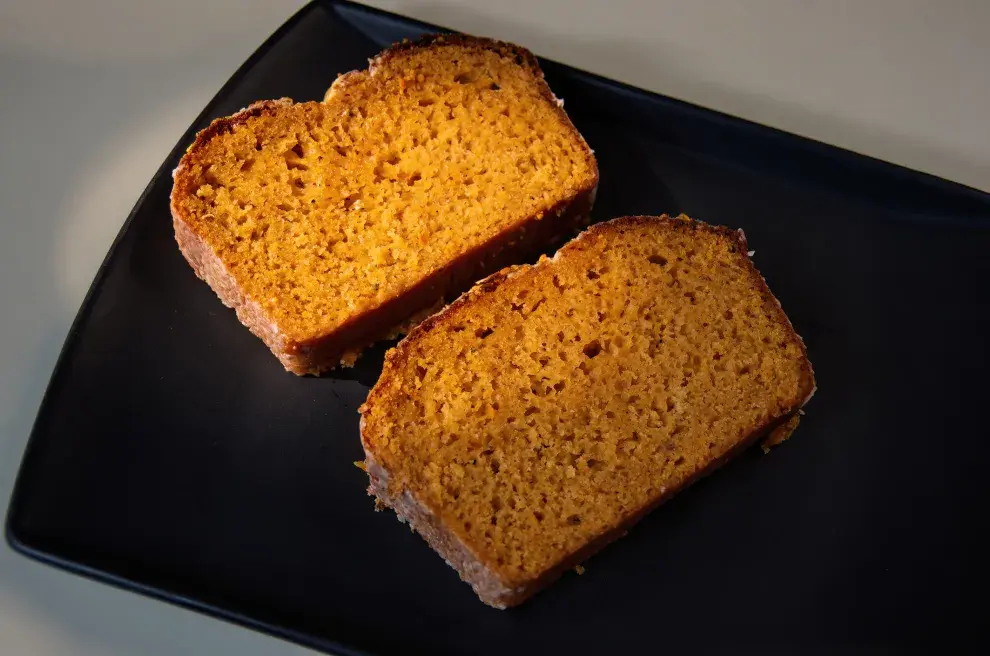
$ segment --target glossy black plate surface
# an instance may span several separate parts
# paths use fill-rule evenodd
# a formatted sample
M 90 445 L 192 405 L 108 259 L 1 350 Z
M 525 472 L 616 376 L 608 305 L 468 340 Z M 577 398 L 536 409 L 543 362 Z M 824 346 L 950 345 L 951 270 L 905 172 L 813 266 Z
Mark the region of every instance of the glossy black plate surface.
M 318 99 L 337 73 L 357 68 L 388 43 L 429 29 L 422 24 L 343 2 L 316 2 L 280 29 L 227 84 L 170 155 L 137 205 L 109 255 L 68 337 L 31 436 L 8 517 L 7 536 L 16 549 L 46 562 L 326 650 L 343 653 L 604 654 L 627 650 L 799 652 L 851 647 L 912 649 L 966 640 L 983 624 L 977 577 L 985 550 L 977 534 L 986 512 L 985 469 L 990 447 L 982 408 L 990 331 L 990 197 L 984 193 L 545 62 L 546 77 L 599 157 L 601 184 L 594 218 L 676 212 L 746 230 L 757 263 L 808 345 L 820 387 L 795 438 L 765 457 L 755 450 L 675 499 L 589 563 L 584 576 L 569 575 L 521 608 L 501 613 L 483 606 L 447 566 L 389 513 L 373 513 L 364 474 L 351 464 L 361 457 L 356 408 L 377 376 L 385 346 L 370 351 L 355 369 L 313 379 L 292 377 L 192 273 L 175 246 L 167 202 L 172 170 L 195 130 L 260 98 Z

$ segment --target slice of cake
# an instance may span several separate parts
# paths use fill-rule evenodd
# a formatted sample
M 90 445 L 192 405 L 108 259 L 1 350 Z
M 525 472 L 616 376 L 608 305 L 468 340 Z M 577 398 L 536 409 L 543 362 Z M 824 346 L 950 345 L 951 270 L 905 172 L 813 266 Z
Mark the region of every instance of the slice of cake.
M 419 43 L 396 46 L 372 60 L 369 69 L 339 77 L 323 102 L 293 103 L 287 99 L 257 103 L 231 117 L 219 119 L 199 134 L 175 170 L 171 206 L 177 243 L 194 270 L 294 374 L 317 373 L 341 362 L 350 364 L 362 348 L 502 266 L 531 257 L 587 221 L 599 177 L 594 156 L 549 89 L 533 54 L 510 44 L 469 37 L 433 36 Z
M 754 441 L 792 423 L 816 387 L 805 347 L 750 259 L 743 234 L 680 217 L 629 217 L 595 225 L 547 260 L 498 272 L 416 328 L 387 355 L 383 373 L 362 408 L 362 437 L 371 492 L 422 535 L 466 580 L 485 603 L 501 608 L 517 604 L 620 535 L 647 512 Z

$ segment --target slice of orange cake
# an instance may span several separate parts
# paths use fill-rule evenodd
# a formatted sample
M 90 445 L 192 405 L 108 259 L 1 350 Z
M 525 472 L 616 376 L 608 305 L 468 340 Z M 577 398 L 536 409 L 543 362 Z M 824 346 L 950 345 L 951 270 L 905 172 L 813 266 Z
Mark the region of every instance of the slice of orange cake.
M 342 362 L 350 364 L 362 348 L 495 270 L 533 256 L 587 222 L 599 176 L 594 156 L 548 87 L 534 55 L 518 46 L 472 37 L 435 36 L 418 43 L 395 46 L 372 60 L 368 70 L 352 72 L 335 81 L 324 102 L 265 101 L 217 121 L 200 133 L 175 170 L 171 204 L 176 240 L 194 270 L 289 369 L 298 374 L 320 372 Z
M 816 384 L 804 345 L 748 256 L 743 234 L 680 217 L 629 217 L 595 225 L 547 260 L 498 272 L 416 328 L 387 355 L 383 373 L 361 409 L 363 442 L 371 493 L 420 533 L 460 574 L 485 603 L 501 608 L 517 604 L 618 536 L 657 505 L 756 440 L 777 430 L 791 430 Z

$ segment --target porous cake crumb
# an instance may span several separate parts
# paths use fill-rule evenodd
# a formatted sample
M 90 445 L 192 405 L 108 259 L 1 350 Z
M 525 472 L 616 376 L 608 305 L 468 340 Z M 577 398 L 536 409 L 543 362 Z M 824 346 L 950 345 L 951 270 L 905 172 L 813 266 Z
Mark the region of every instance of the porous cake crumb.
M 512 267 L 488 278 L 443 311 L 424 322 L 388 354 L 382 376 L 361 408 L 363 441 L 372 494 L 392 508 L 452 564 L 485 602 L 499 608 L 516 604 L 618 536 L 653 507 L 778 426 L 786 426 L 814 391 L 813 373 L 803 343 L 750 260 L 742 233 L 682 218 L 632 217 L 597 225 L 536 266 Z
M 215 123 L 199 134 L 174 173 L 172 209 L 177 241 L 193 268 L 275 353 L 288 370 L 315 374 L 342 361 L 351 365 L 360 350 L 412 316 L 506 264 L 521 261 L 587 222 L 598 177 L 594 156 L 552 95 L 532 54 L 522 48 L 486 39 L 443 36 L 391 48 L 373 60 L 369 69 L 340 76 L 322 102 L 265 101 Z

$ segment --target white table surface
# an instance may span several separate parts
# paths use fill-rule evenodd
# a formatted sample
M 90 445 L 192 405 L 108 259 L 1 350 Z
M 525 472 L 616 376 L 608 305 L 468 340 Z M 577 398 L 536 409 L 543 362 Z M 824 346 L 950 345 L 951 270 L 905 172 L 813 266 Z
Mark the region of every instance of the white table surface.
M 195 116 L 243 60 L 302 3 L 298 0 L 181 0 L 138 2 L 56 0 L 13 3 L 0 3 L 0 427 L 0 509 L 4 509 L 38 404 L 71 320 L 120 225 L 153 173 Z M 586 2 L 523 0 L 414 0 L 374 3 L 385 8 L 458 29 L 517 41 L 543 55 L 644 87 L 985 189 L 990 191 L 990 38 L 990 3 L 985 0 L 835 0 L 828 2 L 769 0 L 681 0 Z M 0 653 L 7 655 L 282 655 L 308 653 L 305 649 L 178 608 L 51 569 L 14 554 L 5 544 L 0 545 Z

